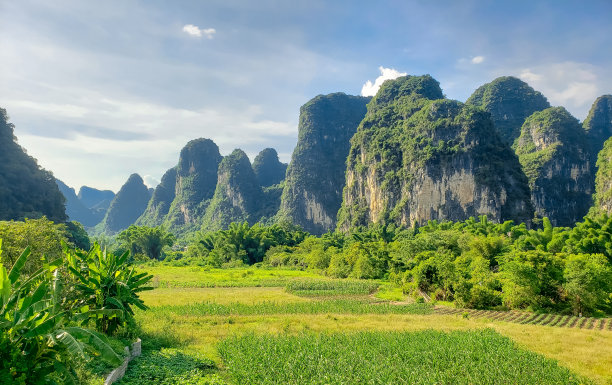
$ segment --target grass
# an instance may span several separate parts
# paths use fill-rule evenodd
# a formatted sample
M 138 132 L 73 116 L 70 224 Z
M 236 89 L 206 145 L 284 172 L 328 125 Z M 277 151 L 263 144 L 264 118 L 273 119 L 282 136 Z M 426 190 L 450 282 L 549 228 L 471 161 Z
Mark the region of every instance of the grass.
M 145 270 L 154 276 L 152 283 L 154 287 L 167 288 L 196 288 L 229 287 L 283 287 L 290 281 L 296 279 L 311 278 L 322 277 L 313 272 L 296 270 L 266 269 L 252 267 L 248 268 L 226 269 L 219 269 L 195 266 L 181 267 L 157 265 L 159 266 L 147 266 Z
M 459 331 L 448 333 L 430 330 L 417 332 L 360 332 L 352 334 L 322 334 L 308 333 L 295 336 L 248 335 L 226 339 L 220 343 L 218 349 L 233 382 L 239 384 L 462 384 L 508 384 L 527 383 L 550 384 L 554 383 L 571 384 L 584 383 L 571 374 L 569 370 L 559 367 L 556 362 L 533 353 L 518 348 L 507 338 L 489 329 L 474 331 Z
M 266 302 L 288 303 L 309 301 L 309 299 L 291 294 L 286 292 L 284 288 L 276 287 L 259 287 L 255 288 L 249 287 L 225 287 L 221 288 L 158 288 L 152 291 L 146 291 L 139 294 L 148 306 L 152 307 L 174 305 L 181 305 L 211 302 L 222 305 L 226 305 L 234 303 L 251 304 Z

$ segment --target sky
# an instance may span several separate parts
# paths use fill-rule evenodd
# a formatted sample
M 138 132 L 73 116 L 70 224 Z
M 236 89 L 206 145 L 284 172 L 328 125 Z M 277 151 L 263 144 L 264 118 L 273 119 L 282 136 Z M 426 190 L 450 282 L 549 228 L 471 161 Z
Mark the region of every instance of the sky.
M 117 191 L 132 173 L 137 172 L 153 187 L 166 170 L 176 165 L 181 148 L 191 139 L 203 137 L 216 141 L 223 156 L 240 147 L 252 159 L 265 147 L 275 147 L 281 160 L 288 163 L 297 140 L 299 107 L 317 95 L 338 92 L 373 95 L 384 79 L 400 76 L 430 74 L 439 81 L 446 96 L 464 102 L 477 87 L 505 74 L 521 78 L 546 96 L 552 105 L 565 107 L 582 122 L 596 97 L 612 93 L 612 1 L 520 1 L 355 1 L 209 0 L 205 1 L 117 0 L 93 1 L 67 0 L 0 0 L 0 107 L 6 108 L 20 145 L 44 167 L 77 191 L 81 185 Z

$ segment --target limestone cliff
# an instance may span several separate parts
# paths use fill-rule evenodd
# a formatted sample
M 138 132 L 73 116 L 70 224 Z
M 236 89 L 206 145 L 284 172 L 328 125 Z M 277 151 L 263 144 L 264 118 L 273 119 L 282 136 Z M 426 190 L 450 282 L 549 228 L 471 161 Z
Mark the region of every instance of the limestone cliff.
M 208 231 L 224 229 L 232 222 L 240 222 L 247 221 L 251 225 L 259 220 L 261 207 L 263 203 L 263 193 L 247 155 L 241 149 L 236 149 L 229 155 L 223 158 L 219 166 L 215 192 L 212 200 L 206 211 L 203 222 L 202 229 Z
M 104 219 L 97 227 L 97 229 L 107 234 L 115 234 L 125 229 L 134 223 L 142 214 L 146 208 L 150 197 L 149 191 L 142 179 L 138 174 L 132 174 L 121 188 L 112 201 Z
M 520 222 L 530 220 L 533 212 L 526 178 L 514 153 L 498 135 L 488 113 L 478 108 L 455 101 L 444 99 L 438 82 L 428 75 L 422 76 L 408 76 L 385 82 L 368 106 L 368 111 L 352 140 L 347 162 L 346 181 L 338 226 L 342 230 L 371 223 L 393 223 L 409 226 L 429 220 L 464 220 L 471 216 L 486 215 L 492 220 L 498 222 L 510 219 Z
M 597 163 L 597 171 L 595 184 L 594 205 L 592 211 L 593 214 L 607 213 L 608 215 L 612 215 L 612 137 L 604 143 L 603 149 L 599 153 Z
M 187 230 L 191 227 L 198 227 L 214 193 L 217 180 L 217 172 L 219 164 L 222 158 L 218 147 L 212 140 L 200 138 L 189 142 L 181 151 L 176 173 L 175 197 L 171 204 L 164 223 L 170 230 Z
M 532 201 L 537 217 L 548 217 L 554 226 L 572 226 L 586 215 L 591 205 L 591 195 L 593 191 L 592 175 L 589 158 L 589 151 L 586 135 L 578 120 L 562 107 L 552 107 L 535 113 L 526 119 L 515 149 L 523 169 L 529 180 Z
M 501 136 L 508 144 L 512 145 L 521 132 L 521 128 L 526 118 L 535 112 L 548 108 L 550 105 L 547 100 L 540 92 L 536 91 L 526 83 L 521 80 L 514 77 L 507 76 L 500 77 L 478 88 L 469 98 L 465 104 L 475 105 L 484 109 L 490 113 L 495 127 Z
M 254 160 L 252 167 L 261 186 L 266 187 L 278 184 L 285 179 L 287 164 L 281 163 L 279 160 L 276 150 L 272 148 L 266 148 L 259 153 Z
M 599 152 L 603 147 L 604 143 L 612 136 L 612 95 L 604 95 L 596 99 L 592 106 L 588 115 L 583 124 L 583 126 L 587 134 L 590 150 L 590 158 L 593 165 L 595 165 L 597 161 Z
M 145 226 L 154 227 L 161 225 L 169 211 L 172 203 L 175 198 L 176 190 L 177 171 L 175 167 L 166 171 L 161 180 L 154 190 L 151 198 L 143 215 L 137 220 L 136 224 Z
M 277 218 L 281 220 L 286 219 L 302 227 L 307 231 L 314 234 L 321 234 L 336 227 L 337 211 L 340 207 L 345 179 L 346 158 L 350 147 L 350 139 L 356 131 L 358 125 L 365 115 L 368 98 L 348 95 L 340 93 L 321 95 L 314 98 L 301 107 L 300 112 L 298 141 L 287 171 L 285 185 L 281 199 L 281 208 Z

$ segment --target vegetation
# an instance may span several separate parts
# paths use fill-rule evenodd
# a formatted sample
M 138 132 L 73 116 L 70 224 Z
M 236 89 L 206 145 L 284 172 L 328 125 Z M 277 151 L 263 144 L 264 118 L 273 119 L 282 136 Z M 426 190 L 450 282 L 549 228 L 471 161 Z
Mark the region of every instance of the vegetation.
M 8 272 L 4 266 L 0 265 L 0 366 L 0 382 L 15 384 L 70 384 L 76 381 L 76 368 L 93 354 L 117 366 L 122 360 L 113 350 L 103 335 L 77 325 L 99 316 L 114 317 L 119 312 L 105 310 L 91 311 L 86 307 L 76 307 L 74 302 L 70 301 L 73 294 L 65 290 L 65 279 L 60 271 L 63 264 L 62 260 L 44 261 L 42 267 L 33 273 L 25 275 L 21 272 L 30 254 L 30 249 L 27 247 Z M 0 241 L 0 259 L 2 250 Z
M 132 225 L 118 235 L 116 239 L 121 249 L 128 250 L 132 256 L 142 255 L 148 259 L 157 260 L 162 260 L 164 248 L 172 246 L 175 242 L 175 238 L 173 234 L 168 232 L 162 227 L 150 227 Z
M 612 213 L 612 190 L 610 186 L 612 182 L 612 139 L 608 139 L 604 144 L 602 149 L 599 153 L 597 161 L 597 170 L 595 184 L 594 204 L 591 210 L 591 215 L 597 215 L 603 213 Z
M 33 157 L 29 156 L 22 147 L 17 144 L 14 134 L 14 125 L 9 122 L 7 113 L 5 109 L 0 108 L 0 220 L 22 220 L 26 218 L 38 218 L 45 216 L 54 221 L 62 222 L 66 219 L 64 203 L 64 198 L 59 190 L 52 173 L 41 168 Z
M 316 334 L 308 333 L 295 336 L 251 335 L 226 339 L 219 345 L 219 352 L 227 366 L 231 377 L 235 383 L 282 384 L 340 384 L 353 383 L 386 384 L 395 383 L 428 384 L 436 383 L 451 384 L 550 383 L 579 384 L 583 382 L 565 369 L 558 366 L 555 362 L 517 348 L 509 339 L 489 330 L 477 331 L 459 331 L 448 333 L 436 331 L 424 331 L 407 333 L 387 332 L 361 332 L 353 334 Z
M 267 187 L 278 184 L 285 179 L 285 175 L 288 164 L 280 163 L 276 150 L 272 148 L 266 148 L 259 153 L 254 159 L 252 167 L 260 186 Z
M 482 108 L 491 114 L 495 127 L 504 141 L 511 146 L 521 133 L 521 128 L 526 118 L 536 112 L 551 107 L 547 100 L 540 92 L 536 91 L 526 83 L 515 77 L 506 76 L 500 77 L 478 88 L 468 99 L 466 103 Z
M 161 226 L 165 217 L 168 213 L 176 192 L 177 168 L 173 167 L 165 172 L 160 182 L 156 187 L 144 213 L 142 215 L 136 222 L 137 225 L 142 225 L 152 227 Z
M 583 122 L 583 126 L 587 134 L 590 148 L 591 165 L 595 165 L 598 160 L 598 155 L 607 140 L 612 136 L 612 95 L 603 95 L 596 99 L 591 108 L 587 117 Z
M 79 306 L 83 306 L 92 311 L 100 312 L 100 316 L 95 319 L 97 329 L 103 333 L 111 335 L 116 333 L 120 327 L 126 328 L 130 331 L 134 329 L 133 317 L 134 313 L 132 306 L 144 310 L 148 309 L 138 296 L 138 292 L 153 289 L 147 285 L 153 276 L 143 273 L 137 273 L 129 262 L 129 251 L 118 256 L 101 249 L 97 243 L 88 252 L 65 250 L 65 263 L 70 276 L 75 298 Z
M 23 274 L 29 274 L 38 270 L 42 265 L 42 261 L 40 257 L 44 256 L 49 260 L 55 260 L 62 257 L 63 253 L 61 243 L 66 242 L 74 236 L 67 231 L 66 225 L 60 224 L 55 224 L 45 217 L 38 219 L 27 219 L 24 221 L 0 221 L 0 239 L 3 239 L 3 254 L 2 261 L 7 270 L 13 265 L 26 247 L 30 248 L 33 258 L 27 258 L 26 265 L 22 268 Z M 80 239 L 79 242 L 84 241 L 84 239 Z

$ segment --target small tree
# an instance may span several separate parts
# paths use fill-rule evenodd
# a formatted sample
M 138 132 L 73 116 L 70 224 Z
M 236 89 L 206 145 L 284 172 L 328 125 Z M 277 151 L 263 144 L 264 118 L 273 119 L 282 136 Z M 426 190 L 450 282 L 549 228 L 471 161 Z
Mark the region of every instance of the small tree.
M 612 267 L 605 256 L 601 254 L 577 254 L 568 256 L 564 272 L 564 278 L 565 282 L 563 286 L 568 295 L 573 311 L 575 315 L 591 313 L 599 309 L 603 310 L 610 306 L 610 297 L 612 290 Z

